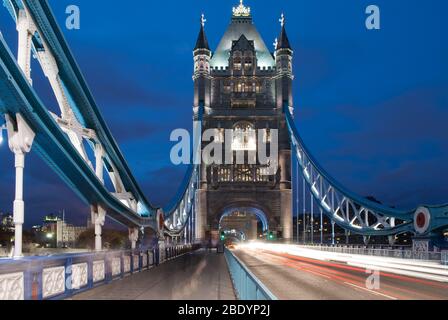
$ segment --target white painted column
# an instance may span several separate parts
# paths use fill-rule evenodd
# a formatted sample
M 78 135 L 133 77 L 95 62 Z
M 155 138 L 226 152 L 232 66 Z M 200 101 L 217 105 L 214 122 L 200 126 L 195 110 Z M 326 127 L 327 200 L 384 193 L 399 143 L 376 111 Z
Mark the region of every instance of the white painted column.
M 31 51 L 32 37 L 34 32 L 31 26 L 32 24 L 27 15 L 25 10 L 19 10 L 17 21 L 18 41 L 18 56 L 17 61 L 19 66 L 22 70 L 29 82 L 32 83 L 31 74 Z
M 92 223 L 94 224 L 95 228 L 95 251 L 102 251 L 102 226 L 103 228 L 105 222 L 106 212 L 102 207 L 98 205 L 99 206 L 92 206 Z
M 22 256 L 22 232 L 24 221 L 24 213 L 25 205 L 23 199 L 23 175 L 25 163 L 25 156 L 23 152 L 19 151 L 15 153 L 15 163 L 16 175 L 15 198 L 13 208 L 13 217 L 15 228 L 15 236 L 14 257 L 18 257 Z
M 331 222 L 332 228 L 332 245 L 335 245 L 335 222 L 333 221 Z
M 139 229 L 137 228 L 130 228 L 129 231 L 129 239 L 131 243 L 131 249 L 134 250 L 136 249 L 136 244 L 138 240 L 139 234 Z
M 95 158 L 96 162 L 95 169 L 96 175 L 100 181 L 104 184 L 104 166 L 103 161 L 104 151 L 102 147 L 98 142 L 95 146 Z
M 23 199 L 23 182 L 25 162 L 25 154 L 30 152 L 35 137 L 35 133 L 30 128 L 21 115 L 17 113 L 15 122 L 9 115 L 6 115 L 6 122 L 8 133 L 8 142 L 10 149 L 15 155 L 15 164 L 16 176 L 14 208 L 13 216 L 15 228 L 15 234 L 14 257 L 22 257 L 22 232 L 24 221 L 24 215 L 25 205 Z

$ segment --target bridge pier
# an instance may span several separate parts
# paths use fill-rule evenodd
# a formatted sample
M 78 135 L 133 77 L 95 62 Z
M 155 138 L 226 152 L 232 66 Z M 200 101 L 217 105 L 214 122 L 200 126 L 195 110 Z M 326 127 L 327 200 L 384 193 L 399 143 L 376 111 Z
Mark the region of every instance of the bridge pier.
M 15 154 L 15 168 L 16 172 L 15 191 L 15 198 L 13 208 L 13 215 L 15 230 L 14 257 L 22 257 L 22 229 L 24 222 L 24 216 L 25 204 L 23 200 L 23 185 L 25 161 L 25 154 L 30 152 L 35 137 L 35 133 L 30 128 L 20 114 L 17 114 L 15 121 L 8 115 L 6 115 L 6 123 L 8 134 L 8 142 L 10 150 Z

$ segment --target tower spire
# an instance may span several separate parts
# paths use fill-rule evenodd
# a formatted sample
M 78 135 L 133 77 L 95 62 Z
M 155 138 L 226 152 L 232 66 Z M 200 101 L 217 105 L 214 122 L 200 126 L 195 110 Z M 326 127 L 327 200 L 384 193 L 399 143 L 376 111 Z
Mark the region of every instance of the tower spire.
M 280 35 L 278 39 L 278 43 L 276 49 L 277 50 L 283 49 L 287 49 L 292 50 L 286 31 L 285 25 L 286 23 L 285 15 L 282 12 L 280 20 L 279 21 L 281 25 L 281 31 Z
M 210 50 L 207 38 L 205 32 L 204 28 L 205 26 L 205 22 L 207 21 L 204 14 L 201 15 L 200 24 L 200 30 L 196 44 L 194 50 L 203 49 Z

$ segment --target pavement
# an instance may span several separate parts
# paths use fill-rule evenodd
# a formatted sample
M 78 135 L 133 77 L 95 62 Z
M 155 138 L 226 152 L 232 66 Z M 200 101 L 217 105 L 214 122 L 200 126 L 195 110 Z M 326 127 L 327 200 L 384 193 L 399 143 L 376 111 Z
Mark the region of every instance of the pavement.
M 365 268 L 353 266 L 343 262 L 314 259 L 272 250 L 244 247 L 237 247 L 233 252 L 259 279 L 275 295 L 281 300 L 448 300 L 448 283 L 407 276 L 389 272 L 368 270 Z
M 76 300 L 234 300 L 236 299 L 224 255 L 215 252 L 209 253 L 204 250 L 200 250 L 192 253 L 187 254 L 146 271 L 132 275 L 120 280 L 117 280 L 109 284 L 103 285 L 75 296 L 71 299 Z

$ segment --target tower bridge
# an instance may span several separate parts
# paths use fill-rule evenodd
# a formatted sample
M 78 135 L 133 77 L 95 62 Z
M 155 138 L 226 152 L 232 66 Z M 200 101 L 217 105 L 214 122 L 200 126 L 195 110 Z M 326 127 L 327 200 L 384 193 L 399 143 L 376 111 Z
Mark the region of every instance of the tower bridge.
M 62 32 L 46 0 L 3 0 L 17 26 L 19 47 L 17 56 L 13 55 L 4 38 L 0 35 L 0 115 L 5 119 L 9 147 L 15 156 L 16 192 L 14 207 L 15 241 L 14 260 L 6 262 L 7 267 L 0 262 L 0 281 L 10 281 L 6 272 L 17 262 L 20 266 L 14 274 L 23 293 L 16 298 L 32 298 L 29 291 L 35 282 L 32 274 L 23 269 L 22 226 L 27 218 L 23 184 L 27 153 L 35 151 L 90 208 L 95 231 L 96 256 L 69 258 L 79 262 L 76 267 L 85 286 L 92 287 L 96 281 L 110 281 L 129 272 L 135 273 L 182 255 L 206 242 L 223 230 L 230 230 L 258 236 L 257 218 L 264 232 L 272 232 L 285 243 L 293 242 L 293 198 L 304 204 L 304 213 L 326 215 L 335 224 L 348 231 L 364 236 L 367 245 L 371 236 L 390 236 L 391 246 L 396 235 L 409 232 L 414 234 L 416 247 L 428 251 L 433 247 L 444 250 L 443 233 L 448 227 L 448 206 L 423 206 L 411 211 L 388 208 L 357 195 L 333 179 L 312 155 L 301 138 L 294 121 L 293 64 L 294 52 L 287 35 L 287 22 L 282 14 L 279 36 L 271 52 L 257 30 L 250 8 L 241 3 L 233 11 L 230 23 L 216 49 L 211 49 L 206 35 L 205 20 L 202 15 L 197 41 L 193 51 L 194 79 L 193 119 L 201 125 L 201 134 L 209 129 L 232 130 L 231 154 L 241 153 L 246 157 L 257 148 L 260 137 L 250 135 L 257 130 L 264 132 L 263 141 L 269 147 L 274 144 L 269 132 L 278 130 L 278 149 L 277 170 L 269 173 L 258 157 L 252 164 L 227 163 L 221 164 L 192 163 L 174 200 L 163 208 L 155 207 L 138 184 L 103 117 Z M 128 228 L 132 251 L 122 253 L 106 253 L 102 246 L 102 228 L 106 219 L 112 219 Z M 59 114 L 51 112 L 36 93 L 30 66 L 32 56 L 36 57 L 50 85 L 59 106 Z M 158 244 L 153 248 L 137 249 L 137 243 L 149 230 L 156 232 Z M 63 276 L 66 271 L 50 265 L 37 272 L 44 280 L 49 271 L 53 277 Z M 192 153 L 205 151 L 206 143 L 199 137 L 194 137 L 198 148 Z M 41 287 L 39 298 L 53 297 L 63 291 L 47 292 Z M 270 298 L 270 293 L 259 286 L 257 293 Z M 107 189 L 105 175 L 111 179 L 113 190 Z M 241 212 L 251 217 L 242 223 Z M 251 260 L 242 254 L 242 260 Z M 294 166 L 300 170 L 293 174 Z

